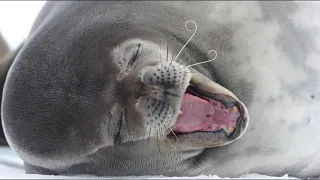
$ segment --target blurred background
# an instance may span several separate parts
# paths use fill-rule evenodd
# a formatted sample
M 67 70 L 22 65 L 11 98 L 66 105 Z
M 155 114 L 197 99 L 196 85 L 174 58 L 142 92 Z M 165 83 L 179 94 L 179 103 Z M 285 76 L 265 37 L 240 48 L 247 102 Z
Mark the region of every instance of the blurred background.
M 34 20 L 41 9 L 45 2 L 46 1 L 0 1 L 0 34 L 4 40 L 8 43 L 9 48 L 12 50 L 18 47 L 27 36 L 30 30 Z

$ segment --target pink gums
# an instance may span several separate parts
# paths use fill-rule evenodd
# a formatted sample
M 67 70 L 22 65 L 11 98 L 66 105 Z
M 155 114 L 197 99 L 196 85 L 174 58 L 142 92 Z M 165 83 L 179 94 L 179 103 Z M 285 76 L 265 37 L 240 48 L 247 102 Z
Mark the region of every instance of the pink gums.
M 181 132 L 181 133 L 185 132 L 206 131 L 216 131 L 226 127 L 235 127 L 237 119 L 240 115 L 238 111 L 233 111 L 230 109 L 226 109 L 222 104 L 217 101 L 211 99 L 209 100 L 202 99 L 196 96 L 186 93 L 183 98 L 181 109 L 183 113 L 178 116 L 177 122 L 174 132 Z

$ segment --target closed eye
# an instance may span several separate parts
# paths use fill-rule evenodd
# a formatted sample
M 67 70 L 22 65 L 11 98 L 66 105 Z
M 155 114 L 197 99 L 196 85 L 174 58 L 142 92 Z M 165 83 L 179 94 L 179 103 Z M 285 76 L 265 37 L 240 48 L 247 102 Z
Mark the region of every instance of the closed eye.
M 141 53 L 141 44 L 139 43 L 137 48 L 135 52 L 134 52 L 132 57 L 129 62 L 129 66 L 133 66 L 133 65 L 136 61 Z

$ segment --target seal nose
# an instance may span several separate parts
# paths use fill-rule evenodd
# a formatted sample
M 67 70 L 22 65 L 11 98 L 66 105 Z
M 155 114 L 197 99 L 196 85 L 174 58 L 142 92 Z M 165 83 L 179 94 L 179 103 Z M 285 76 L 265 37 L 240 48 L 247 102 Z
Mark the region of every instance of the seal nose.
M 172 89 L 177 88 L 183 86 L 187 87 L 188 86 L 191 79 L 191 74 L 188 68 L 185 67 L 175 62 L 165 61 L 153 66 L 145 67 L 141 72 L 141 82 L 147 85 L 154 86 L 158 86 L 164 89 Z

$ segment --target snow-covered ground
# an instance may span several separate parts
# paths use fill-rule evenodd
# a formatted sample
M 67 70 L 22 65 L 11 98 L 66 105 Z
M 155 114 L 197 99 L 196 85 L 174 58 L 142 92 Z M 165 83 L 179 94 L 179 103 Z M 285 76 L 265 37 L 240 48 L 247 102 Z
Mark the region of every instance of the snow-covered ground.
M 8 43 L 10 48 L 13 49 L 17 47 L 27 36 L 34 20 L 34 19 L 43 5 L 45 1 L 0 1 L 0 32 Z M 7 147 L 0 147 L 0 179 L 64 179 L 68 178 L 77 179 L 83 178 L 84 179 L 93 178 L 97 179 L 97 177 L 89 176 L 53 176 L 35 175 L 25 174 L 23 168 L 23 164 L 19 157 Z M 249 174 L 238 177 L 241 179 L 289 179 L 289 176 L 277 177 L 273 177 L 256 174 Z M 218 179 L 220 178 L 214 175 L 212 176 L 182 177 L 172 177 L 169 179 Z M 134 178 L 135 179 L 156 179 L 163 178 L 167 179 L 166 177 L 156 176 L 146 176 L 142 177 L 129 177 L 130 179 Z M 128 179 L 128 177 L 123 177 L 123 179 Z M 103 179 L 107 179 L 107 177 L 103 177 Z M 120 179 L 120 176 L 115 178 Z
M 172 177 L 156 176 L 122 177 L 99 177 L 87 175 L 75 176 L 65 176 L 67 175 L 61 176 L 42 175 L 30 174 L 25 174 L 23 167 L 23 162 L 10 148 L 6 147 L 0 147 L 0 179 L 68 179 L 91 179 L 89 178 L 96 179 L 100 178 L 107 179 L 157 179 L 161 178 L 166 179 L 221 179 L 216 175 L 208 176 L 202 175 L 194 177 Z M 258 174 L 249 174 L 238 177 L 240 179 L 292 179 L 286 175 L 287 176 L 279 177 L 274 177 L 266 176 Z M 224 179 L 229 179 L 228 177 Z M 220 178 L 223 179 L 225 178 Z

